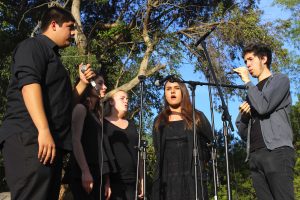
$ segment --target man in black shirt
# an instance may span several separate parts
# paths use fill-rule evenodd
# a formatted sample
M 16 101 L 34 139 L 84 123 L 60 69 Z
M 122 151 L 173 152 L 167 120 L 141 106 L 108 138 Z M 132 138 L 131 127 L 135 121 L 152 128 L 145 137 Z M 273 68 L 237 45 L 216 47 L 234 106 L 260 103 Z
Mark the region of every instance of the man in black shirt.
M 4 159 L 5 171 L 8 185 L 11 192 L 12 199 L 35 199 L 39 200 L 46 199 L 53 200 L 58 199 L 60 184 L 62 165 L 62 153 L 64 149 L 71 150 L 70 129 L 72 106 L 76 101 L 84 90 L 89 81 L 86 81 L 95 75 L 89 67 L 83 75 L 79 70 L 81 80 L 72 93 L 72 87 L 68 73 L 61 62 L 58 50 L 69 46 L 71 40 L 75 33 L 74 25 L 75 21 L 71 13 L 61 8 L 55 7 L 51 7 L 45 12 L 41 20 L 41 24 L 42 34 L 36 37 L 27 39 L 20 43 L 15 50 L 13 56 L 11 71 L 12 76 L 7 91 L 7 108 L 0 132 L 0 143 L 3 147 L 2 151 Z
M 267 46 L 262 44 L 253 44 L 246 47 L 243 52 L 243 55 L 246 67 L 241 67 L 234 69 L 239 75 L 247 88 L 247 100 L 239 106 L 240 112 L 236 122 L 240 136 L 247 141 L 247 159 L 250 155 L 249 163 L 253 185 L 256 192 L 257 199 L 262 200 L 280 200 L 278 199 L 290 200 L 294 200 L 294 192 L 293 183 L 295 159 L 295 152 L 293 146 L 293 135 L 289 115 L 291 108 L 290 83 L 287 76 L 279 73 L 272 74 L 270 70 L 272 57 L 271 49 Z M 250 81 L 249 73 L 254 77 L 258 79 L 258 83 L 256 86 Z

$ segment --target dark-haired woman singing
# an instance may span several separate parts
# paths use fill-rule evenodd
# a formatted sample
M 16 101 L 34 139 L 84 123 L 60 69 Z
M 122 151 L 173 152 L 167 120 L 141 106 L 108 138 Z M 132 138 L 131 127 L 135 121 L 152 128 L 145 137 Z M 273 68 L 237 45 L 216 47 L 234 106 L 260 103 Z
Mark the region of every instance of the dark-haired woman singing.
M 153 185 L 152 196 L 152 200 L 191 200 L 195 199 L 194 163 L 193 159 L 193 131 L 192 106 L 186 85 L 182 83 L 177 79 L 166 82 L 164 89 L 164 95 L 165 105 L 163 110 L 158 115 L 154 123 L 153 132 L 153 140 L 157 162 Z M 198 164 L 197 168 L 198 190 L 198 195 L 199 199 L 208 199 L 207 188 L 205 182 L 205 164 L 210 158 L 210 152 L 207 146 L 212 140 L 212 133 L 210 123 L 202 112 L 196 110 L 196 129 L 198 148 Z

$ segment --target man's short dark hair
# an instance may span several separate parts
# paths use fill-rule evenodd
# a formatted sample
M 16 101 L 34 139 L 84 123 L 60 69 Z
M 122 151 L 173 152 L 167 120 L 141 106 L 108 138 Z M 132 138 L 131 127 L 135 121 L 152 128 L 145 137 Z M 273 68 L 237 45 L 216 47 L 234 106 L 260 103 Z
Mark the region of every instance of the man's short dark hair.
M 266 63 L 268 68 L 270 69 L 271 64 L 272 60 L 272 52 L 271 48 L 267 45 L 263 44 L 251 44 L 247 46 L 243 49 L 243 51 L 242 55 L 244 59 L 245 54 L 249 53 L 253 53 L 254 55 L 260 57 L 258 58 L 262 58 L 264 56 L 268 57 L 267 58 L 267 63 Z
M 51 22 L 51 21 L 55 21 L 59 26 L 62 26 L 63 23 L 73 21 L 71 22 L 75 22 L 75 20 L 72 14 L 68 11 L 63 8 L 56 6 L 55 6 L 47 9 L 44 13 L 41 19 L 41 28 L 42 32 L 46 31 Z

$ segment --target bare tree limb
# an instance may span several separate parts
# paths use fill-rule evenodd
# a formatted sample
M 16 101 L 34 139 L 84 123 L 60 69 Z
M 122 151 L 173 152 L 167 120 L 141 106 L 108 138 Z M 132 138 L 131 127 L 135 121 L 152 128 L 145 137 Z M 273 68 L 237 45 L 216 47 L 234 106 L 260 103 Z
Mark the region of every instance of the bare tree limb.
M 26 14 L 32 10 L 39 8 L 45 5 L 48 5 L 48 7 L 51 7 L 52 4 L 52 7 L 54 3 L 55 5 L 55 2 L 51 2 L 51 4 L 49 3 L 44 3 L 37 6 L 29 9 L 25 12 L 23 13 L 22 17 L 19 22 L 18 24 L 18 28 L 17 29 L 19 30 L 21 22 L 22 22 Z M 59 5 L 58 2 L 57 4 Z
M 37 32 L 41 25 L 41 21 L 38 21 L 37 25 L 35 26 L 31 34 L 31 37 L 34 37 L 36 32 Z
M 131 115 L 130 115 L 129 119 L 133 119 L 134 116 L 140 111 L 140 107 L 137 107 L 135 110 L 131 111 Z
M 139 81 L 138 76 L 142 74 L 138 74 L 137 76 L 132 79 L 132 80 L 125 84 L 117 88 L 116 88 L 105 95 L 107 96 L 104 97 L 104 101 L 105 100 L 110 97 L 117 91 L 121 90 L 126 91 L 128 91 L 135 87 L 135 86 L 139 84 Z M 145 75 L 148 77 L 155 73 L 156 72 L 166 67 L 166 65 L 162 65 L 160 64 L 156 66 L 146 72 Z
M 82 23 L 81 24 L 80 7 L 80 0 L 73 0 L 72 4 L 71 11 L 76 21 L 77 27 L 77 32 L 75 35 L 75 39 L 77 46 L 79 49 L 80 54 L 86 54 L 87 52 L 87 39 L 83 32 Z
M 70 0 L 67 0 L 62 7 L 65 8 L 68 4 Z
M 119 84 L 120 80 L 122 77 L 125 71 L 125 67 L 132 55 L 134 48 L 135 50 L 136 44 L 133 44 L 130 50 L 130 52 L 120 71 L 119 77 L 118 77 L 116 81 L 115 88 L 117 88 Z
M 163 65 L 161 64 L 158 65 L 150 69 L 146 72 L 146 76 L 148 77 L 155 73 L 156 72 L 160 70 L 165 68 L 166 66 L 164 63 Z
M 123 20 L 124 13 L 127 11 L 130 4 L 136 0 L 133 0 L 129 1 L 131 0 L 126 0 L 124 4 L 126 4 L 122 7 L 124 8 L 122 9 L 118 18 L 117 21 L 119 21 Z

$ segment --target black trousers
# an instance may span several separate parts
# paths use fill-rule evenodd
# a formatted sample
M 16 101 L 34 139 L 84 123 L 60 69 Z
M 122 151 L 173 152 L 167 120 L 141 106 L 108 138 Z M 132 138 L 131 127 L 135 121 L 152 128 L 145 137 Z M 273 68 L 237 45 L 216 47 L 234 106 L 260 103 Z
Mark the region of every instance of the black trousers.
M 123 182 L 117 183 L 112 183 L 111 181 L 111 192 L 112 192 L 110 200 L 134 200 L 135 196 L 135 187 L 136 187 L 135 183 L 121 183 Z
M 55 160 L 53 164 L 43 165 L 38 159 L 38 144 L 23 145 L 22 140 L 19 134 L 15 134 L 4 141 L 2 150 L 4 161 L 5 172 L 7 183 L 11 193 L 11 199 L 14 200 L 57 200 L 59 196 L 60 186 L 62 167 L 62 159 L 63 155 L 62 150 L 56 149 L 56 156 Z
M 295 156 L 295 152 L 293 148 L 289 147 L 280 147 L 273 150 L 269 150 L 265 148 L 255 151 L 250 154 L 250 158 L 249 162 L 250 168 L 253 184 L 258 200 L 294 200 L 294 189 L 293 184 L 294 174 Z

